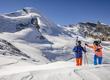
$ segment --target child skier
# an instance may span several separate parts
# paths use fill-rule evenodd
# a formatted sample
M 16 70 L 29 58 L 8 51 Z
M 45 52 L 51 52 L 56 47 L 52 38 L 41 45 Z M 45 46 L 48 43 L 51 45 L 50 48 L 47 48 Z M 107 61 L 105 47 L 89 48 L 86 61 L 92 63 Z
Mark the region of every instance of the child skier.
M 102 64 L 102 47 L 98 41 L 94 41 L 93 44 L 93 45 L 84 44 L 86 45 L 86 46 L 93 49 L 95 54 L 94 55 L 94 65 L 101 64 Z M 98 59 L 98 63 L 97 61 Z
M 75 51 L 76 62 L 76 66 L 81 66 L 82 64 L 82 56 L 83 52 L 87 52 L 86 51 L 81 45 L 81 41 L 77 41 L 77 45 L 73 48 L 74 53 Z

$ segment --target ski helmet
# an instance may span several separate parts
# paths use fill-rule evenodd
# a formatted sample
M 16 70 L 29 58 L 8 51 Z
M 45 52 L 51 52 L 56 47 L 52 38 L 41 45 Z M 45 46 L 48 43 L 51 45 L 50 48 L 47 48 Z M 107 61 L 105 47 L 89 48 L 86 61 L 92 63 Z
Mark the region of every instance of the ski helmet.
M 98 45 L 99 45 L 99 42 L 98 41 L 94 41 L 93 44 Z
M 78 44 L 81 45 L 81 41 L 78 41 Z

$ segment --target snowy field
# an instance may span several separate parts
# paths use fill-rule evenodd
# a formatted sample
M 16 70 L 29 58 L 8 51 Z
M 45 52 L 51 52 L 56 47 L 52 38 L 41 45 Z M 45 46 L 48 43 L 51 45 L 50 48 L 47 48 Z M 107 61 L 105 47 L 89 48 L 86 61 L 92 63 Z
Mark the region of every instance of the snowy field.
M 75 67 L 74 63 L 72 62 L 66 61 L 68 62 L 62 61 L 58 61 L 60 62 L 49 63 L 51 64 L 38 65 L 28 64 L 30 63 L 19 62 L 15 64 L 7 65 L 10 63 L 5 64 L 2 65 L 5 67 L 1 67 L 0 72 L 1 72 L 0 75 L 0 80 L 63 80 L 61 79 L 66 80 L 94 80 L 92 79 L 99 80 L 109 80 L 110 78 L 109 73 L 110 75 L 110 65 L 106 64 L 107 65 L 99 65 L 95 66 L 91 64 L 87 65 L 84 65 L 80 67 Z M 14 60 L 12 60 L 13 62 L 14 63 L 15 63 Z M 12 63 L 11 61 L 10 64 L 11 63 Z

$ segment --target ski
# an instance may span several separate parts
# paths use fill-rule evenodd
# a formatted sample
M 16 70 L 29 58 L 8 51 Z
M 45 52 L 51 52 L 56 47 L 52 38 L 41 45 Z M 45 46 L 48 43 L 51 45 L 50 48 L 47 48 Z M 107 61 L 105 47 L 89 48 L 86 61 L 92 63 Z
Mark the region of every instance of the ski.
M 87 54 L 88 53 L 84 52 L 84 64 L 88 64 L 88 59 Z M 87 51 L 86 46 L 84 46 L 85 51 Z

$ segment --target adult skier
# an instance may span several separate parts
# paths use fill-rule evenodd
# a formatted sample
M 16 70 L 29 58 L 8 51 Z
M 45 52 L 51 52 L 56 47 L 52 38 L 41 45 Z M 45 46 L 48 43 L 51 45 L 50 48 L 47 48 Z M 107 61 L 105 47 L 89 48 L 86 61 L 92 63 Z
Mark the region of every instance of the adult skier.
M 103 57 L 102 47 L 99 42 L 100 41 L 95 41 L 94 40 L 93 45 L 84 44 L 86 45 L 86 46 L 93 49 L 94 51 L 94 65 L 101 64 L 102 64 L 102 55 Z
M 73 48 L 74 53 L 75 51 L 76 62 L 76 66 L 81 66 L 82 64 L 83 51 L 85 54 L 86 52 L 86 51 L 81 45 L 81 41 L 77 41 L 77 45 Z

